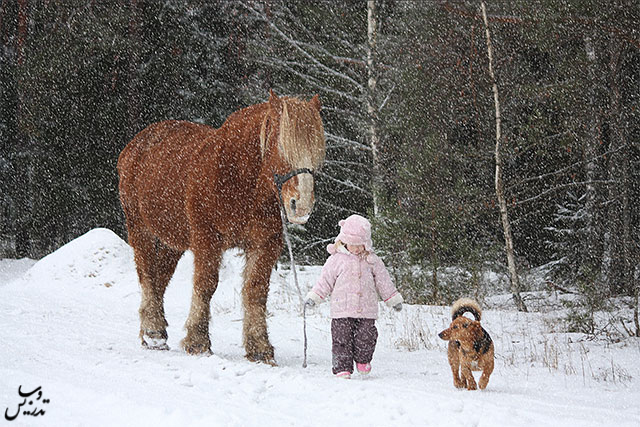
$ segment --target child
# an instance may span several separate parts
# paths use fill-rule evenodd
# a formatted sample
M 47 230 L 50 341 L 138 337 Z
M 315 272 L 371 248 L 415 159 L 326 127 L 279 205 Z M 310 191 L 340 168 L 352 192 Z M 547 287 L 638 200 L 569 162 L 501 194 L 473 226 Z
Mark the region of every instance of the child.
M 372 357 L 375 349 L 378 333 L 374 322 L 378 315 L 378 295 L 391 307 L 398 311 L 402 309 L 403 298 L 396 289 L 381 259 L 372 252 L 371 225 L 367 219 L 358 215 L 352 215 L 345 220 L 339 221 L 340 231 L 334 242 L 326 247 L 330 255 L 323 267 L 318 282 L 307 295 L 305 304 L 310 307 L 322 302 L 327 296 L 331 295 L 331 330 L 332 334 L 333 372 L 337 377 L 349 379 L 353 371 L 353 364 L 355 360 L 357 371 L 364 375 L 370 372 Z

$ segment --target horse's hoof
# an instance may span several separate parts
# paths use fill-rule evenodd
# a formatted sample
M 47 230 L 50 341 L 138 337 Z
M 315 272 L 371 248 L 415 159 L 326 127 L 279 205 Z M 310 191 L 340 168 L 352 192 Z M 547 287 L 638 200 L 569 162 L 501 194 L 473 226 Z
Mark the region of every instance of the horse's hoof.
M 213 354 L 210 348 L 207 348 L 203 346 L 197 346 L 193 345 L 195 346 L 190 346 L 184 347 L 184 349 L 187 354 L 194 355 L 210 356 Z
M 142 344 L 143 347 L 150 350 L 158 350 L 165 351 L 170 350 L 170 347 L 165 343 L 159 343 L 152 345 L 148 344 L 147 342 L 143 341 Z
M 248 354 L 245 356 L 248 360 L 252 362 L 263 363 L 267 364 L 271 366 L 277 366 L 277 364 L 274 359 L 273 355 L 271 355 L 263 353 L 251 353 L 253 354 Z
M 168 336 L 166 331 L 155 331 L 145 330 L 141 335 L 142 345 L 143 347 L 154 350 L 169 350 L 169 347 L 166 343 Z
M 198 344 L 194 343 L 188 344 L 183 341 L 182 346 L 184 350 L 187 354 L 194 355 L 199 355 L 210 356 L 213 354 L 210 348 L 210 344 Z

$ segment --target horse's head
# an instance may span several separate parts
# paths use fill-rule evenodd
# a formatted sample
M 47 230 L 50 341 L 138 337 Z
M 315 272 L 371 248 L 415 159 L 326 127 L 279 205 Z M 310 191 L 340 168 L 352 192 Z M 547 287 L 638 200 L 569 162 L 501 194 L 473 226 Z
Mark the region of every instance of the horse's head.
M 325 143 L 323 125 L 319 114 L 321 105 L 317 94 L 308 102 L 296 98 L 278 97 L 271 90 L 267 113 L 263 122 L 260 136 L 263 161 L 268 162 L 274 181 L 274 188 L 279 192 L 288 220 L 293 223 L 302 224 L 307 222 L 314 204 L 314 172 L 320 168 L 324 160 L 325 152 Z

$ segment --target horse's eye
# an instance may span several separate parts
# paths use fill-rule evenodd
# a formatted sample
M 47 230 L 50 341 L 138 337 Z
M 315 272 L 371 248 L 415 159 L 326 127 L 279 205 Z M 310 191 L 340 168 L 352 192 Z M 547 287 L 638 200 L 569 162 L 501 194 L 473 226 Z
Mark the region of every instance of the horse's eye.
M 456 325 L 452 327 L 454 328 L 452 329 L 456 329 L 459 327 Z

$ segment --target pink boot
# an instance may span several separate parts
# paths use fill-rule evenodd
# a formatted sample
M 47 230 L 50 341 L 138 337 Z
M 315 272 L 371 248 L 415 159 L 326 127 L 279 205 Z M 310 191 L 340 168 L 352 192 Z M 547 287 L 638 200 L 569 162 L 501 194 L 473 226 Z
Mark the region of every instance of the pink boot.
M 370 373 L 371 369 L 371 364 L 369 363 L 361 364 L 363 363 L 356 363 L 356 365 L 357 371 L 361 374 L 365 375 Z
M 349 379 L 351 378 L 351 373 L 347 371 L 343 371 L 336 374 L 335 373 L 336 378 Z

